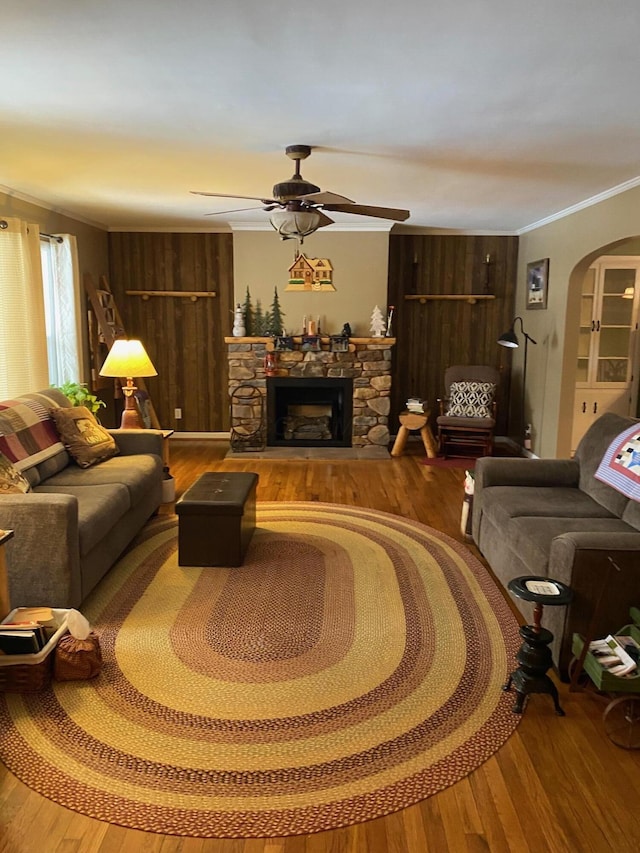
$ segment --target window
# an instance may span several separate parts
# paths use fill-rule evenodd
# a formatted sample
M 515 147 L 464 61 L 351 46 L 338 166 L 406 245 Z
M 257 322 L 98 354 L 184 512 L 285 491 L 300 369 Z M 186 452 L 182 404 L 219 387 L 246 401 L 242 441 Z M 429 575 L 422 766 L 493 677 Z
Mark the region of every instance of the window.
M 58 386 L 70 381 L 79 382 L 81 378 L 80 357 L 79 309 L 78 302 L 77 264 L 75 258 L 75 237 L 66 236 L 41 237 L 40 246 L 44 299 L 48 363 L 49 380 L 52 385 Z

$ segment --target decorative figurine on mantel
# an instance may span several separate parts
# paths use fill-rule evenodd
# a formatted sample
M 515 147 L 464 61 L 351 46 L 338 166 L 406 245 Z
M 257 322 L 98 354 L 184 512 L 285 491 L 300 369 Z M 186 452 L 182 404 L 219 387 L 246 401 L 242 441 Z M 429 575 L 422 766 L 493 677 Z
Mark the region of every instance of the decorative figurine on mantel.
M 386 329 L 385 333 L 386 337 L 393 337 L 392 326 L 392 322 L 395 306 L 390 305 L 388 309 L 387 321 L 386 325 Z
M 233 337 L 245 337 L 245 324 L 244 313 L 241 305 L 238 303 L 235 310 L 233 328 L 232 333 Z
M 377 304 L 373 310 L 371 317 L 370 331 L 374 337 L 384 337 L 386 332 L 387 325 L 380 309 Z

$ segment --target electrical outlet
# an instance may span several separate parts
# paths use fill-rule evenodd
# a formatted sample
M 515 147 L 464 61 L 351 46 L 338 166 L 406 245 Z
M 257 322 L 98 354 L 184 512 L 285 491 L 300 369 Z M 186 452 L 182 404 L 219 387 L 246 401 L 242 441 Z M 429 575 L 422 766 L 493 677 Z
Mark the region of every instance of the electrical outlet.
M 177 420 L 182 419 L 182 409 L 180 408 L 175 408 L 174 411 L 174 418 Z

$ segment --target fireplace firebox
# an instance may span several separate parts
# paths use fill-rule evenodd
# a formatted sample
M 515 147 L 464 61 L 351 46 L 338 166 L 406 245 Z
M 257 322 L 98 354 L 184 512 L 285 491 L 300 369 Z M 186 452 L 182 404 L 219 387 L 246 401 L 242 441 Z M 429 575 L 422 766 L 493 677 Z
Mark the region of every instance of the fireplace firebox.
M 313 378 L 269 377 L 267 381 L 267 446 L 329 447 L 352 447 L 353 391 L 353 381 L 349 378 Z

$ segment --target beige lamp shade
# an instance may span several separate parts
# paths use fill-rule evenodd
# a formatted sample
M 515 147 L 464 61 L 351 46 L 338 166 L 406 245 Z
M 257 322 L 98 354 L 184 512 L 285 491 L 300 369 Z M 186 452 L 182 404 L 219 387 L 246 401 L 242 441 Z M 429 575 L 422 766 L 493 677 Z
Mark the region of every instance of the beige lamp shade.
M 119 339 L 114 342 L 108 355 L 100 371 L 100 375 L 110 377 L 121 377 L 128 378 L 156 376 L 157 372 L 143 346 L 140 340 Z

